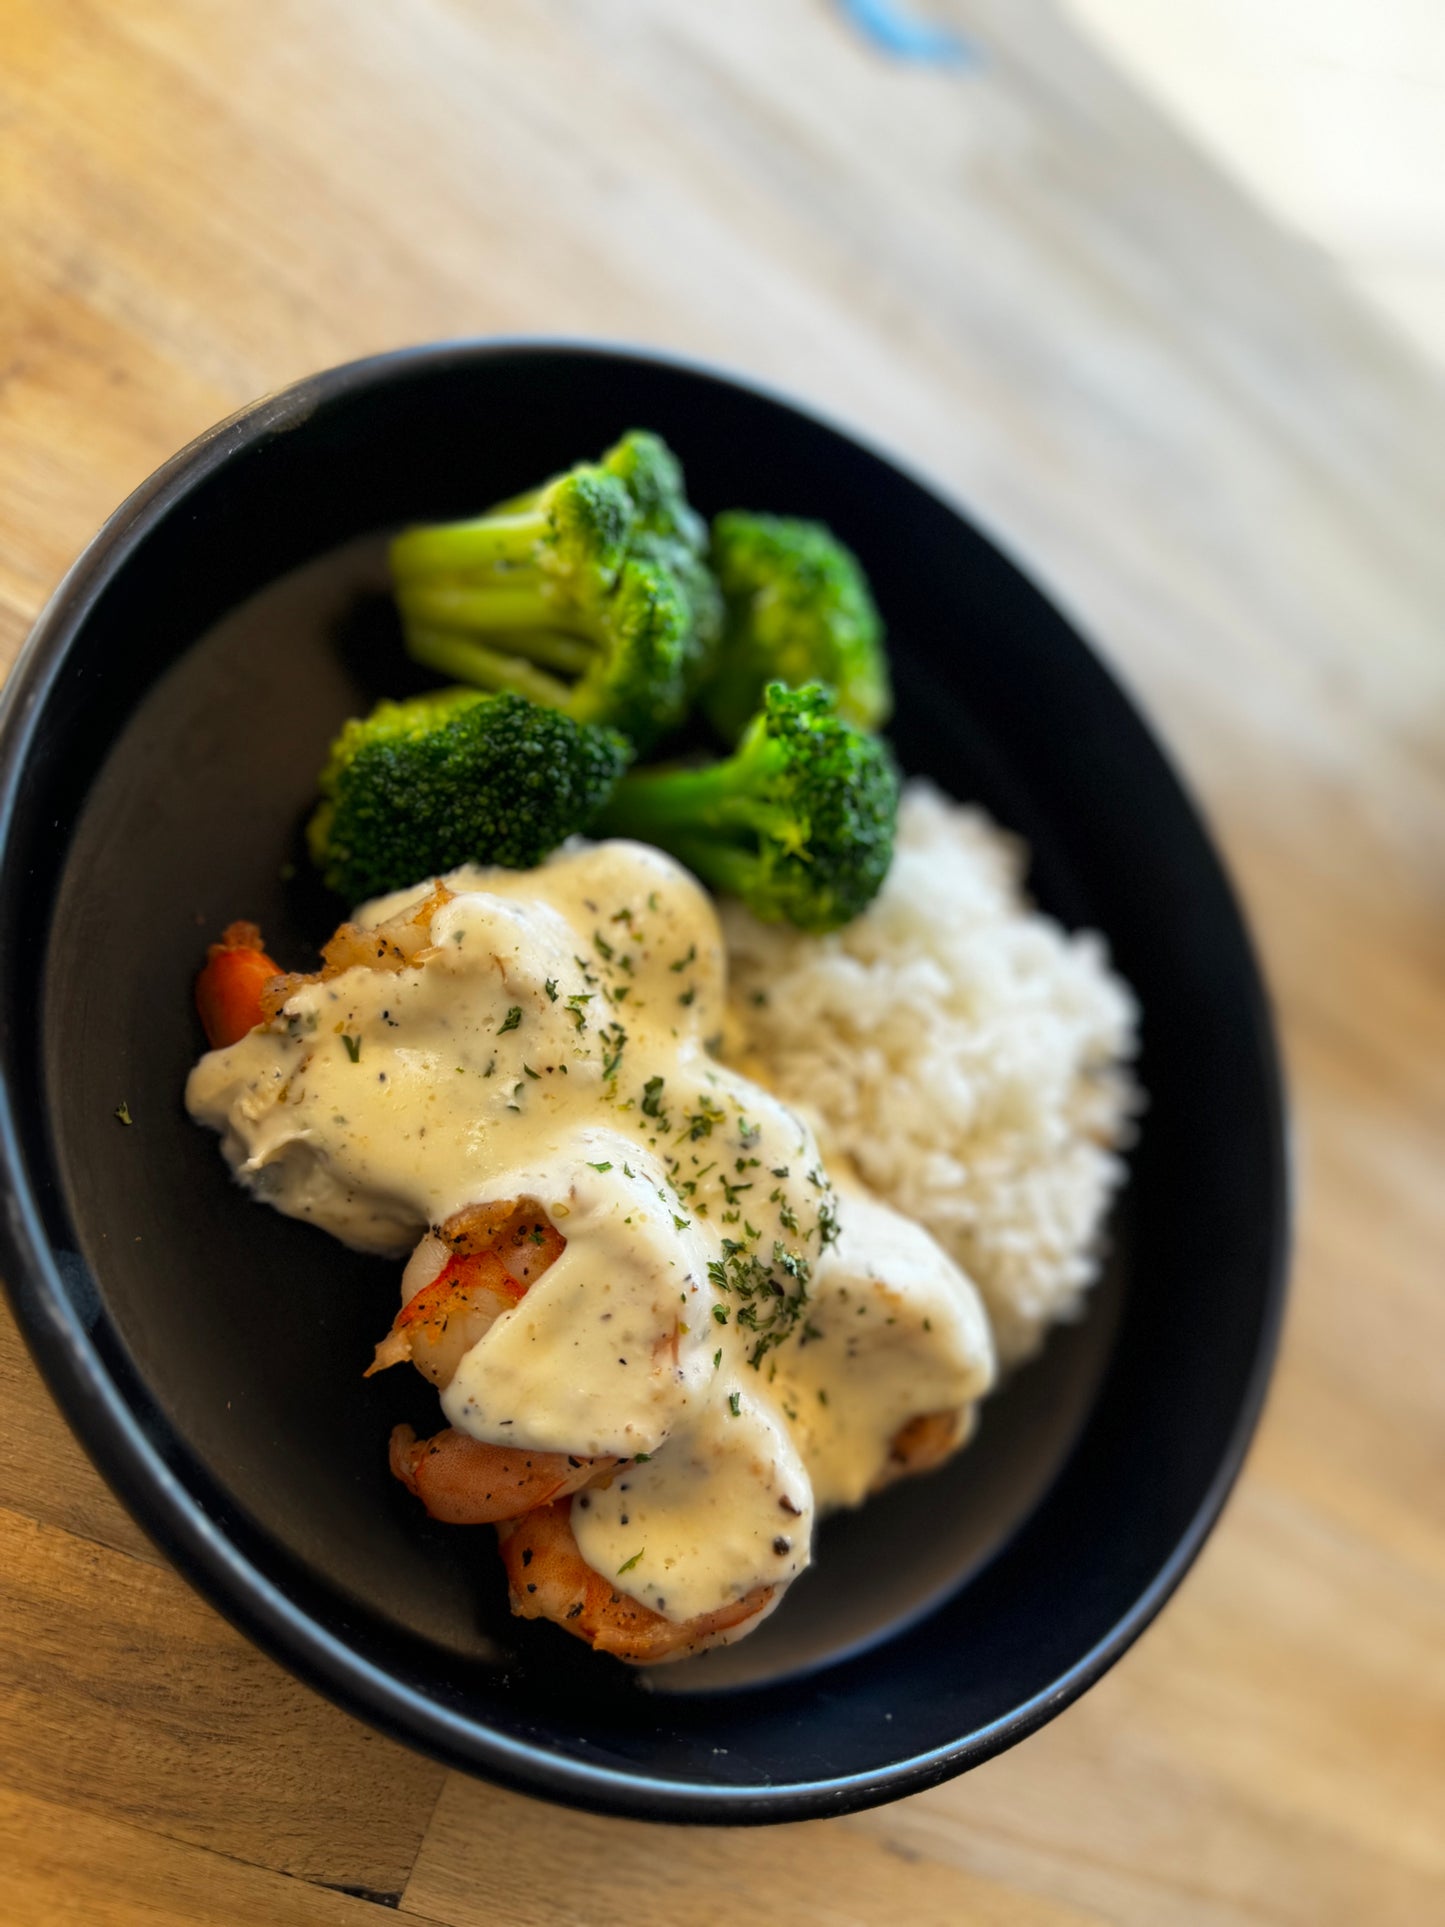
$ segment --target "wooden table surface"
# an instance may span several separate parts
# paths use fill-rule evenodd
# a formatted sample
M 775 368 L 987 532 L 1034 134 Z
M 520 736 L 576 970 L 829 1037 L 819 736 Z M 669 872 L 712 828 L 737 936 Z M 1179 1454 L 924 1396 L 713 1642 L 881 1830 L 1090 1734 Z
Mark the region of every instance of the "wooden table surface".
M 1279 1004 L 1296 1099 L 1302 1214 L 1287 1341 L 1259 1441 L 1222 1525 L 1163 1619 L 1086 1700 L 1019 1749 L 952 1784 L 871 1814 L 739 1835 L 577 1817 L 449 1774 L 350 1721 L 252 1650 L 164 1565 L 72 1442 L 8 1321 L 0 1349 L 0 1919 L 25 1923 L 368 1923 L 385 1907 L 426 1922 L 1188 1922 L 1415 1923 L 1445 1918 L 1445 924 L 1445 500 L 1443 396 L 1303 247 L 1276 232 L 1072 38 L 1047 0 L 973 0 L 952 10 L 982 56 L 961 71 L 895 64 L 821 0 L 248 0 L 0 0 L 0 643 L 8 662 L 62 570 L 107 512 L 169 452 L 246 399 L 328 363 L 429 336 L 578 331 L 684 348 L 781 382 L 899 450 L 971 506 L 1071 609 L 1156 717 L 1211 811 L 1256 923 Z

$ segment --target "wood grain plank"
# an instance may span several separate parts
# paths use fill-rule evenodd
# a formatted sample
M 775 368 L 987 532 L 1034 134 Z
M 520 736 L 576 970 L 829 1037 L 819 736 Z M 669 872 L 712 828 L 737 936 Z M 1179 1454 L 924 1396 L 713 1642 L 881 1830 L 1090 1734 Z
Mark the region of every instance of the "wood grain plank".
M 9 1787 L 0 1788 L 0 1904 L 15 1927 L 234 1927 L 243 1922 L 259 1927 L 379 1927 L 394 1915 L 363 1897 L 332 1891 L 170 1840 L 162 1840 L 124 1823 L 75 1810 Z
M 25 601 L 13 601 L 0 590 L 0 679 L 7 675 L 21 649 L 31 624 L 31 611 Z
M 1184 1599 L 1152 1628 L 1134 1654 L 1076 1707 L 1021 1748 L 957 1782 L 865 1819 L 934 1856 L 964 1855 L 966 1864 L 1012 1884 L 1087 1905 L 1120 1922 L 1378 1922 L 1400 1927 L 1435 1917 L 1445 1906 L 1445 1852 L 1439 1837 L 1439 1751 L 1445 1703 L 1437 1600 L 1404 1561 L 1388 1568 L 1366 1541 L 1325 1526 L 1256 1476 L 1199 1562 Z
M 395 1893 L 406 1881 L 443 1772 L 336 1710 L 265 1659 L 169 1572 L 6 1511 L 0 1515 L 0 1784 L 300 1878 Z
M 872 1927 L 906 1918 L 912 1927 L 956 1927 L 962 1920 L 983 1927 L 1072 1927 L 1100 1916 L 1026 1893 L 926 1854 L 911 1842 L 868 1832 L 851 1820 L 816 1821 L 747 1832 L 651 1825 L 559 1813 L 531 1800 L 481 1787 L 450 1775 L 401 1903 L 403 1916 L 416 1911 L 460 1927 L 552 1927 L 556 1922 L 586 1921 L 589 1927 L 674 1927 L 684 1921 L 706 1927 L 745 1920 L 797 1922 L 799 1927 Z
M 66 1424 L 24 1346 L 9 1307 L 0 1298 L 0 1508 L 162 1567 L 164 1558 L 118 1502 Z

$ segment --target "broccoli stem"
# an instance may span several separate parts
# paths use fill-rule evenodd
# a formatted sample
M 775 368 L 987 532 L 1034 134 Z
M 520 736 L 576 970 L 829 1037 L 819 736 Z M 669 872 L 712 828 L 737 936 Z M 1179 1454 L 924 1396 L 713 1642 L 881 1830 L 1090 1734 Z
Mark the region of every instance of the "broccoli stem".
M 488 633 L 488 646 L 499 653 L 523 657 L 543 668 L 556 671 L 565 676 L 580 678 L 597 662 L 598 651 L 592 644 L 562 630 L 530 629 L 512 631 L 503 629 Z
M 537 545 L 550 531 L 549 513 L 530 506 L 515 514 L 490 513 L 476 519 L 409 529 L 393 540 L 390 555 L 394 576 L 399 583 L 437 572 L 469 572 L 531 563 Z
M 668 849 L 679 850 L 684 839 L 712 849 L 738 845 L 740 834 L 752 845 L 760 832 L 774 827 L 774 817 L 786 822 L 788 813 L 776 811 L 759 789 L 766 773 L 766 757 L 731 758 L 700 768 L 671 768 L 639 772 L 625 779 L 604 811 L 602 824 L 607 833 L 660 842 Z
M 652 841 L 655 828 L 669 827 L 669 845 L 684 821 L 694 832 L 719 815 L 736 789 L 736 778 L 728 763 L 720 762 L 699 769 L 671 768 L 636 773 L 626 780 L 608 804 L 605 816 L 607 832 Z
M 509 654 L 488 647 L 465 636 L 443 629 L 412 626 L 408 632 L 408 649 L 414 659 L 448 677 L 481 688 L 495 690 L 510 689 L 551 708 L 566 709 L 572 693 L 571 685 L 539 668 L 524 657 Z
M 758 858 L 756 852 L 737 847 L 727 842 L 685 836 L 673 838 L 670 848 L 673 855 L 717 892 L 747 898 L 758 872 Z
M 474 590 L 449 584 L 415 586 L 397 591 L 397 604 L 408 628 L 447 628 L 487 636 L 494 642 L 516 637 L 517 651 L 547 665 L 579 676 L 590 666 L 596 651 L 593 624 L 574 609 L 562 609 L 555 598 L 531 587 L 514 590 Z
M 518 516 L 533 510 L 541 499 L 546 489 L 546 485 L 542 485 L 497 503 L 488 511 L 488 515 L 506 517 Z
M 701 807 L 701 815 L 683 809 L 670 785 L 678 773 L 671 772 L 654 787 L 646 776 L 628 779 L 600 814 L 590 833 L 633 838 L 645 842 L 664 840 L 668 851 L 715 890 L 747 898 L 756 880 L 759 862 L 757 824 L 745 798 L 718 797 Z

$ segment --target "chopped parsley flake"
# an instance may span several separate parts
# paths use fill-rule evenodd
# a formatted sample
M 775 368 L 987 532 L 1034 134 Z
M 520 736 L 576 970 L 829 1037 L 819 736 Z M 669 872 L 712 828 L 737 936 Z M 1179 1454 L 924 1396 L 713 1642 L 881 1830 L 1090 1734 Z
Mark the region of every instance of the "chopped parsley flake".
M 557 980 L 553 979 L 547 979 L 544 984 L 545 993 L 550 1001 L 556 1003 L 558 994 Z
M 705 1094 L 699 1094 L 698 1109 L 684 1120 L 684 1127 L 687 1137 L 693 1142 L 710 1136 L 716 1124 L 725 1121 L 725 1112 L 709 1100 Z
M 637 1566 L 645 1551 L 645 1547 L 643 1547 L 622 1565 L 617 1570 L 618 1576 L 622 1576 Z
M 522 1012 L 519 1006 L 511 1006 L 508 1011 L 504 1020 L 498 1028 L 498 1034 L 503 1034 L 519 1027 L 522 1019 Z
M 361 1044 L 362 1040 L 349 1034 L 343 1033 L 342 1040 L 350 1060 L 354 1064 L 359 1062 L 361 1051 Z
M 591 1162 L 589 1161 L 589 1167 L 600 1173 L 605 1173 L 610 1171 L 613 1167 L 610 1161 Z
M 602 1032 L 604 1039 L 603 1056 L 603 1078 L 609 1080 L 615 1076 L 620 1065 L 628 1034 L 620 1024 L 615 1023 L 610 1026 L 604 1026 Z
M 709 1282 L 739 1301 L 736 1311 L 736 1325 L 757 1335 L 748 1362 L 757 1370 L 768 1351 L 782 1344 L 794 1329 L 808 1302 L 811 1269 L 805 1258 L 775 1240 L 769 1264 L 735 1238 L 723 1239 L 723 1258 L 708 1264 Z
M 732 1416 L 740 1416 L 740 1395 L 736 1390 L 729 1395 L 729 1406 Z

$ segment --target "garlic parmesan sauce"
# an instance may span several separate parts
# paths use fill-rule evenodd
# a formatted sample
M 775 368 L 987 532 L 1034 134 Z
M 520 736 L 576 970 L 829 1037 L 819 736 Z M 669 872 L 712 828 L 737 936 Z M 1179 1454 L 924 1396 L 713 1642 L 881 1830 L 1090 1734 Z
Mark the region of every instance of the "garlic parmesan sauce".
M 651 1608 L 680 1623 L 769 1584 L 780 1589 L 808 1564 L 814 1508 L 857 1503 L 887 1468 L 892 1439 L 913 1416 L 965 1406 L 988 1388 L 994 1367 L 988 1330 L 975 1289 L 923 1231 L 859 1191 L 834 1189 L 807 1125 L 765 1090 L 711 1054 L 723 1023 L 724 949 L 712 902 L 684 869 L 652 847 L 617 841 L 566 848 L 535 872 L 465 869 L 444 879 L 451 891 L 399 969 L 354 968 L 295 990 L 277 1019 L 196 1064 L 185 1094 L 193 1117 L 218 1131 L 235 1176 L 259 1197 L 367 1252 L 401 1256 L 431 1227 L 468 1205 L 531 1195 L 567 1241 L 561 1256 L 465 1356 L 441 1400 L 449 1423 L 485 1441 L 631 1460 L 610 1483 L 574 1500 L 571 1523 L 586 1562 Z M 431 884 L 365 905 L 358 920 L 379 931 L 426 899 Z

